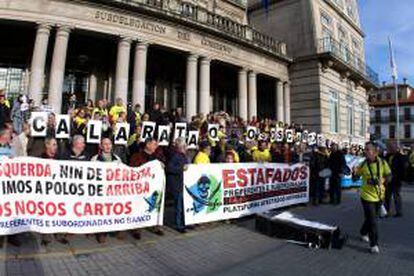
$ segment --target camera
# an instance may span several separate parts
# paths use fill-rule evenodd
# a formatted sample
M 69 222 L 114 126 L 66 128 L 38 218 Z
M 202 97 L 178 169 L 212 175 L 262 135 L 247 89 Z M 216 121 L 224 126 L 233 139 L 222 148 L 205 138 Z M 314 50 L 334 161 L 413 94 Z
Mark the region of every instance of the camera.
M 376 186 L 380 184 L 379 183 L 378 179 L 370 179 L 366 182 L 370 185 Z

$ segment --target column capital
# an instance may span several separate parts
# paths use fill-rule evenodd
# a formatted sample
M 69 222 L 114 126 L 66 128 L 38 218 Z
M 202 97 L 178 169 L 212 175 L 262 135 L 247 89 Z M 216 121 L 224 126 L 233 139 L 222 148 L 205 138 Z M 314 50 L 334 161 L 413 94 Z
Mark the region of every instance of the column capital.
M 248 71 L 249 77 L 256 77 L 257 76 L 257 72 L 253 70 L 250 70 Z
M 131 37 L 125 36 L 120 36 L 119 39 L 119 43 L 127 44 L 131 44 L 133 40 Z
M 145 41 L 138 41 L 135 46 L 136 51 L 146 51 L 148 49 L 149 45 L 149 43 Z
M 45 32 L 49 33 L 53 26 L 53 24 L 49 22 L 45 22 L 39 21 L 40 22 L 36 22 L 37 26 L 38 33 L 39 32 Z
M 210 65 L 211 59 L 211 58 L 203 56 L 202 56 L 200 61 L 202 65 L 203 64 L 206 65 Z
M 69 34 L 75 27 L 71 25 L 63 24 L 58 24 L 57 26 L 56 24 L 58 34 L 59 32 L 61 33 L 65 33 Z
M 248 69 L 244 67 L 240 67 L 242 68 L 239 68 L 239 74 L 247 74 L 248 70 Z
M 290 85 L 291 83 L 291 81 L 289 80 L 282 80 L 283 84 L 286 85 Z
M 187 58 L 188 61 L 194 61 L 194 62 L 198 60 L 199 57 L 200 56 L 194 53 L 188 53 Z

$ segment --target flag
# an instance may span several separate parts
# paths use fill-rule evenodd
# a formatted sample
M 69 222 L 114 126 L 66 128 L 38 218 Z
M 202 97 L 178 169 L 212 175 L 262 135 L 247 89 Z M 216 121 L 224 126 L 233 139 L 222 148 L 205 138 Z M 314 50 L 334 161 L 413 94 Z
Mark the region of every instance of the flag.
M 396 62 L 395 61 L 394 52 L 393 50 L 391 38 L 390 37 L 388 38 L 389 42 L 390 60 L 390 64 L 392 72 L 392 77 L 396 80 L 398 79 L 398 75 Z

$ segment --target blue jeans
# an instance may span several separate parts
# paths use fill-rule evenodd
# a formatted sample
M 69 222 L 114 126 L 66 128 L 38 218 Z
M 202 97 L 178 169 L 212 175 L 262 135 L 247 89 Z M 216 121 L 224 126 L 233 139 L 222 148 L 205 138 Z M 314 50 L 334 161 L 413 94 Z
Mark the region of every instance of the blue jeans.
M 175 218 L 176 228 L 177 230 L 181 230 L 185 229 L 184 221 L 183 206 L 183 194 L 181 193 L 174 193 L 173 195 L 174 199 L 175 213 Z

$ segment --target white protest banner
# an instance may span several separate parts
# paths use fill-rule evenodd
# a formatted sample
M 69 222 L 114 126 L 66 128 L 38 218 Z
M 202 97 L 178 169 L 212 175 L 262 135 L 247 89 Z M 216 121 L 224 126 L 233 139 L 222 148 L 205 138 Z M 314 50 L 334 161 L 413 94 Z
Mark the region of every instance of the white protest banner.
M 224 164 L 213 164 L 191 165 L 184 173 L 184 185 L 183 189 L 185 222 L 186 225 L 236 218 L 290 205 L 308 202 L 309 198 L 309 167 L 303 164 L 292 165 L 271 163 L 248 163 Z
M 296 132 L 295 139 L 296 142 L 302 142 L 302 133 L 300 132 Z
M 248 126 L 246 132 L 246 141 L 251 141 L 256 140 L 257 130 L 257 128 L 252 126 Z
M 156 124 L 155 122 L 145 121 L 142 124 L 140 141 L 142 141 L 142 142 L 149 138 L 153 138 L 155 134 L 156 128 Z
M 193 131 L 189 131 L 188 135 L 187 148 L 190 149 L 197 149 L 198 145 L 199 137 L 199 131 L 195 130 L 191 130 Z
M 89 120 L 87 124 L 87 140 L 86 138 L 87 143 L 94 144 L 99 144 L 101 139 L 102 131 L 102 121 L 98 120 Z
M 168 125 L 161 125 L 159 126 L 158 127 L 158 142 L 160 146 L 168 146 L 169 144 L 170 135 L 171 127 Z
M 319 134 L 317 136 L 317 143 L 318 147 L 326 147 L 326 140 L 324 136 L 325 135 Z
M 70 115 L 63 115 L 59 114 L 57 115 L 56 116 L 56 121 L 55 134 L 55 138 L 60 139 L 69 139 L 70 135 L 70 125 L 71 127 L 70 119 Z
M 276 128 L 276 141 L 278 142 L 282 142 L 283 140 L 283 128 L 278 128 L 280 127 Z
M 308 135 L 308 145 L 315 145 L 316 143 L 316 133 L 314 132 L 310 133 Z
M 285 133 L 286 137 L 286 142 L 289 143 L 293 143 L 293 129 L 286 129 Z
M 0 192 L 1 198 L 0 207 L 0 235 L 20 233 L 25 231 L 44 233 L 88 233 L 120 231 L 163 224 L 165 185 L 165 175 L 161 163 L 157 161 L 152 161 L 140 167 L 134 168 L 119 163 L 95 162 L 82 162 L 41 159 L 27 157 L 10 159 L 2 157 L 0 165 Z
M 177 122 L 179 123 L 175 123 L 174 134 L 174 142 L 177 138 L 181 137 L 180 138 L 186 139 L 187 133 L 187 123 L 183 122 Z
M 211 140 L 215 141 L 219 141 L 218 133 L 219 129 L 219 125 L 217 124 L 209 124 L 208 127 L 208 135 Z
M 31 112 L 31 117 L 29 121 L 30 127 L 30 133 L 32 137 L 45 137 L 47 133 L 47 127 L 48 113 L 46 112 Z
M 127 145 L 128 143 L 129 136 L 130 130 L 130 124 L 126 123 L 116 123 L 115 127 L 114 144 L 119 145 Z

